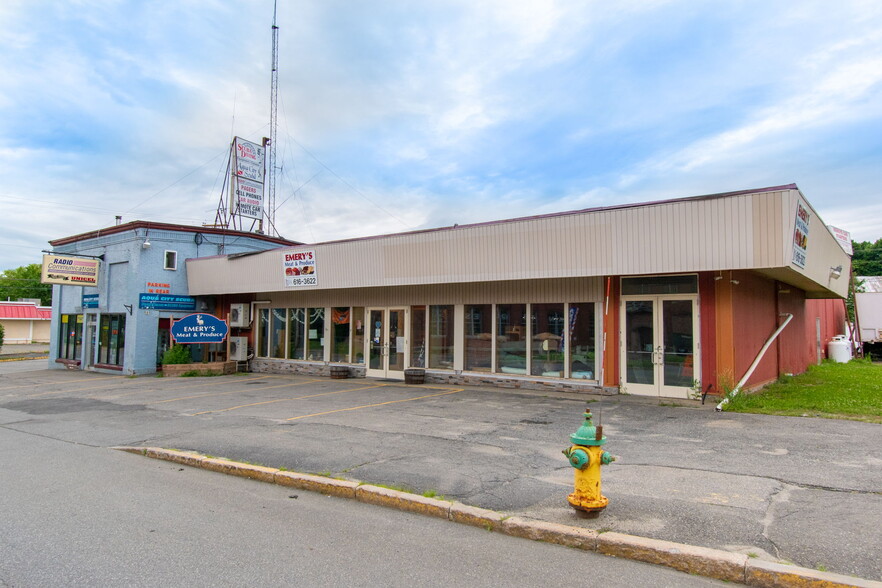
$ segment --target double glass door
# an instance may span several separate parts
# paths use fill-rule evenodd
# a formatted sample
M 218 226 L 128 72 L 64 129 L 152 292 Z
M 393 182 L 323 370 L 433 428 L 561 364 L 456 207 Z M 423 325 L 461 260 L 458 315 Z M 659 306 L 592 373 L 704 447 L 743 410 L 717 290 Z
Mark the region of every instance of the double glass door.
M 408 346 L 406 328 L 408 311 L 404 308 L 388 308 L 376 309 L 372 308 L 366 310 L 368 333 L 366 339 L 368 363 L 366 373 L 367 377 L 374 377 L 403 380 Z
M 698 328 L 697 297 L 690 295 L 644 296 L 622 297 L 623 346 L 622 350 L 623 382 L 626 392 L 632 394 L 684 398 L 689 398 L 693 388 L 700 380 L 698 350 Z

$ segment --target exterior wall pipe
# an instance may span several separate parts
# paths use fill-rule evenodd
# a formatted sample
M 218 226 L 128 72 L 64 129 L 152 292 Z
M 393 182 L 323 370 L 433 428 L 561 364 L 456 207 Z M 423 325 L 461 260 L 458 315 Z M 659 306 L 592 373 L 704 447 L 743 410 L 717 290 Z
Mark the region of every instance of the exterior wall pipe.
M 721 412 L 724 406 L 729 403 L 730 399 L 735 397 L 753 373 L 765 354 L 771 344 L 778 336 L 792 319 L 793 315 L 790 313 L 783 313 L 778 316 L 787 316 L 784 321 L 769 338 L 761 349 L 753 362 L 743 377 L 736 386 L 715 408 L 715 412 Z

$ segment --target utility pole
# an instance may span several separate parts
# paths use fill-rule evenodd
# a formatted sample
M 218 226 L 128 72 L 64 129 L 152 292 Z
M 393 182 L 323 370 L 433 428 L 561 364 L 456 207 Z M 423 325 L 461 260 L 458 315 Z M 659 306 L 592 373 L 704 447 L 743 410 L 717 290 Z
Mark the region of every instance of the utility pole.
M 273 236 L 280 236 L 276 226 L 276 147 L 277 141 L 278 71 L 278 39 L 279 29 L 276 18 L 277 14 L 277 0 L 274 0 L 274 10 L 272 28 L 272 54 L 271 87 L 270 132 L 270 139 L 267 152 L 269 172 L 268 182 L 267 209 L 266 214 L 268 222 L 265 232 Z

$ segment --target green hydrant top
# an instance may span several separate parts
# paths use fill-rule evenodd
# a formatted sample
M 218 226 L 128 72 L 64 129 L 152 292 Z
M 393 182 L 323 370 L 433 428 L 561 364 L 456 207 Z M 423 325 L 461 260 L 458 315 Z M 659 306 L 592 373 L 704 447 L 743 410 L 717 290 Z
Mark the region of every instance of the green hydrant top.
M 570 436 L 570 440 L 574 445 L 593 446 L 600 446 L 606 444 L 606 437 L 602 435 L 602 428 L 600 436 L 592 421 L 593 416 L 589 408 L 584 413 L 585 420 L 579 429 Z

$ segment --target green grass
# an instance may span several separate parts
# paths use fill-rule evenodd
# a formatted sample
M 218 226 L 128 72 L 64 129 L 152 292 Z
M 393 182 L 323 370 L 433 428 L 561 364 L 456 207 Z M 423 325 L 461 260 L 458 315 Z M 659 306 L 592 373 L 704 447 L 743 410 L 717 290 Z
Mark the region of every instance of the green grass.
M 882 365 L 874 364 L 867 360 L 854 360 L 848 363 L 825 362 L 819 366 L 811 366 L 806 373 L 791 377 L 785 377 L 755 393 L 741 393 L 732 400 L 725 409 L 736 412 L 858 420 L 882 424 Z

